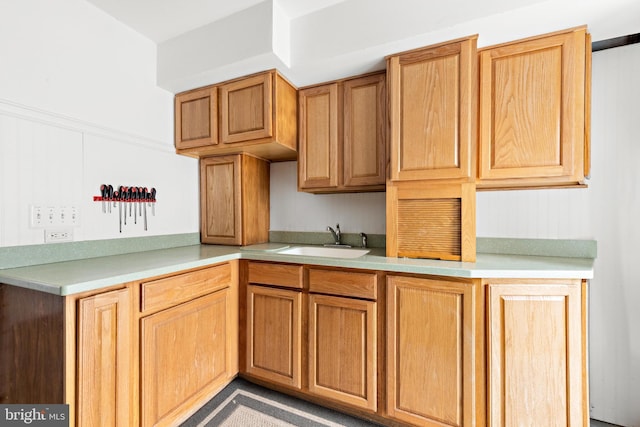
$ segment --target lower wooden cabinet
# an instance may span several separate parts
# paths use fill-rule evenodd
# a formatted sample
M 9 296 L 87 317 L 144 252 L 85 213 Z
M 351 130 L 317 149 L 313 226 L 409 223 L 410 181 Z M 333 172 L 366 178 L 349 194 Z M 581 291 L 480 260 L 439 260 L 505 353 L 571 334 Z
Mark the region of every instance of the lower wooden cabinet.
M 314 394 L 373 411 L 377 410 L 377 352 L 376 303 L 371 301 L 324 295 L 310 294 L 309 299 L 309 391 Z
M 247 339 L 246 372 L 257 377 L 273 382 L 301 389 L 301 356 L 302 334 L 301 313 L 302 305 L 302 292 L 297 290 L 282 289 L 263 286 L 249 285 L 247 289 Z
M 387 276 L 387 413 L 391 417 L 413 425 L 426 426 L 474 426 L 477 419 L 482 419 L 484 402 L 482 356 L 483 346 L 481 308 L 477 303 L 479 283 L 415 277 Z
M 490 282 L 488 286 L 488 391 L 488 426 L 514 426 L 533 425 L 556 426 L 588 426 L 588 400 L 586 371 L 586 305 L 584 291 L 579 281 L 520 281 Z
M 141 319 L 141 326 L 141 416 L 142 426 L 174 425 L 178 421 L 198 402 L 203 402 L 203 396 L 208 396 L 219 386 L 225 384 L 228 378 L 229 364 L 226 335 L 228 318 L 227 290 L 223 290 Z
M 77 382 L 77 426 L 94 426 L 99 427 L 133 425 L 136 408 L 134 397 L 134 357 L 131 351 L 134 344 L 132 306 L 132 293 L 130 287 L 84 298 L 78 301 Z

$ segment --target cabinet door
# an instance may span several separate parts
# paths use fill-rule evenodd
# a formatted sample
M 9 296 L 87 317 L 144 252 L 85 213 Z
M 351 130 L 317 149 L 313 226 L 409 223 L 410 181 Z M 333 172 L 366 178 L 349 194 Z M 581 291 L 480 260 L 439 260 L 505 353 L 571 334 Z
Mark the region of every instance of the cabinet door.
M 174 425 L 208 399 L 232 377 L 230 351 L 227 347 L 228 298 L 229 290 L 222 290 L 217 292 L 157 313 L 141 319 L 141 426 Z
M 221 124 L 221 139 L 223 143 L 234 143 L 266 138 L 273 136 L 273 101 L 272 86 L 273 74 L 269 72 L 229 82 L 220 86 L 221 108 L 220 114 Z
M 583 173 L 585 134 L 585 28 L 580 30 L 529 39 L 485 49 L 480 52 L 480 121 L 479 180 L 489 180 L 527 179 L 534 184 L 575 183 L 583 180 Z
M 301 389 L 301 347 L 302 343 L 301 308 L 302 292 L 252 285 L 248 285 L 247 290 L 247 350 L 246 359 L 247 373 L 274 382 Z
M 474 157 L 475 143 L 477 132 L 476 118 L 477 112 L 477 71 L 476 37 L 461 40 L 408 52 L 390 57 L 388 61 L 390 112 L 391 180 L 455 179 L 470 179 L 475 177 Z
M 206 243 L 240 245 L 242 241 L 242 229 L 241 214 L 242 204 L 240 187 L 241 183 L 241 169 L 240 155 L 205 158 L 200 161 L 200 189 L 201 229 L 201 242 Z
M 387 276 L 387 409 L 390 416 L 414 425 L 429 426 L 475 426 L 475 417 L 483 415 L 483 374 L 477 359 L 482 351 L 481 319 L 477 317 L 475 302 L 476 284 L 411 277 Z
M 175 121 L 175 145 L 177 149 L 184 149 L 218 144 L 218 126 L 217 87 L 206 87 L 201 89 L 188 92 L 176 95 L 175 100 L 175 109 L 174 113 Z
M 338 186 L 339 154 L 339 88 L 337 83 L 299 90 L 299 159 L 298 163 L 299 175 L 298 181 L 300 189 L 325 188 L 334 188 Z
M 344 187 L 373 186 L 384 186 L 386 179 L 386 89 L 386 75 L 384 73 L 345 81 L 343 86 L 344 90 L 344 130 L 343 149 Z
M 377 406 L 377 379 L 376 310 L 376 302 L 370 301 L 322 295 L 311 294 L 309 302 L 309 389 L 312 393 L 337 400 L 341 402 L 375 411 Z
M 588 425 L 588 398 L 584 384 L 586 368 L 583 352 L 583 345 L 586 341 L 586 333 L 583 327 L 581 291 L 579 282 L 563 284 L 490 284 L 488 294 L 488 345 L 489 371 L 487 377 L 489 381 L 489 417 L 487 425 L 496 426 L 538 425 L 553 426 L 570 426 Z
M 81 299 L 78 303 L 78 344 L 77 353 L 78 357 L 77 376 L 77 426 L 114 426 L 133 425 L 134 401 L 133 359 L 132 348 L 134 344 L 132 332 L 132 295 L 128 288 Z

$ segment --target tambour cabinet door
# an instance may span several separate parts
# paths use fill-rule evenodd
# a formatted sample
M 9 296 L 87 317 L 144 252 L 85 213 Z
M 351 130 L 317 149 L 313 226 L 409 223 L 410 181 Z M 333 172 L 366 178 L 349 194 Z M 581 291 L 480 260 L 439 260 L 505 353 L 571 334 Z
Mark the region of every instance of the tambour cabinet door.
M 221 141 L 226 144 L 264 138 L 273 136 L 273 73 L 268 72 L 227 83 L 220 86 L 220 115 Z
M 176 95 L 174 103 L 175 107 L 174 115 L 175 119 L 175 145 L 177 149 L 184 149 L 218 144 L 218 108 L 217 87 L 208 86 L 203 88 L 183 93 Z
M 395 181 L 438 179 L 475 180 L 475 154 L 477 127 L 477 73 L 476 36 L 395 55 L 387 58 L 390 126 L 390 139 L 391 179 Z
M 298 166 L 299 174 L 298 182 L 301 189 L 316 188 L 334 188 L 338 186 L 339 156 L 339 87 L 337 83 L 299 90 L 299 162 Z
M 380 186 L 384 187 L 386 179 L 386 135 L 387 131 L 386 114 L 386 74 L 382 73 L 348 80 L 344 82 L 343 145 L 343 179 L 345 187 L 373 186 Z
M 586 29 L 582 29 L 528 39 L 487 48 L 480 51 L 480 114 L 479 187 L 499 184 L 501 180 L 519 180 L 526 184 L 548 184 L 577 183 L 584 180 L 585 132 L 585 97 L 588 92 L 586 77 L 586 52 Z

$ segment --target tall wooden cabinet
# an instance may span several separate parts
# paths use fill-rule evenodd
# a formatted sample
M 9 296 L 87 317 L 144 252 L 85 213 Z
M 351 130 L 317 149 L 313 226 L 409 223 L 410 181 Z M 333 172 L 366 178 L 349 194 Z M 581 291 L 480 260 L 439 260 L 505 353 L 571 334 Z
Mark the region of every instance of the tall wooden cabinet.
M 591 42 L 585 26 L 568 30 L 480 49 L 480 135 L 478 169 L 478 188 L 532 187 L 582 184 L 588 171 L 589 163 L 590 68 Z
M 237 245 L 247 245 L 268 242 L 269 236 L 269 162 L 248 154 L 221 156 L 200 159 L 200 205 L 201 239 L 202 243 Z
M 577 280 L 550 281 L 518 280 L 493 280 L 488 283 L 487 315 L 488 393 L 488 425 L 495 426 L 528 425 L 563 426 L 589 425 L 586 352 L 586 285 Z
M 472 36 L 387 57 L 390 127 L 390 176 L 387 185 L 387 256 L 393 257 L 434 258 L 475 262 L 475 154 L 477 139 L 477 59 L 476 49 L 477 36 Z
M 263 72 L 180 93 L 175 96 L 175 144 L 177 153 L 194 157 L 200 157 L 247 152 L 273 161 L 296 160 L 297 130 L 297 90 L 276 69 Z
M 377 73 L 300 89 L 299 94 L 299 125 L 300 129 L 298 171 L 298 186 L 300 191 L 316 193 L 362 191 L 379 191 L 385 189 L 387 151 L 386 144 L 386 92 L 385 73 Z
M 387 276 L 387 411 L 389 416 L 413 425 L 430 426 L 473 426 L 484 415 L 484 378 L 482 296 L 479 283 L 430 278 L 397 276 Z

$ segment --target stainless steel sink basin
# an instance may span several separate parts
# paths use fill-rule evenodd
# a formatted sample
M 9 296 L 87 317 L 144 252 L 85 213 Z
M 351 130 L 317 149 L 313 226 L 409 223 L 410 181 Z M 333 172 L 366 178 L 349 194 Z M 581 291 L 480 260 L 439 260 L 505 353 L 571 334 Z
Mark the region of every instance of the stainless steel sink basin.
M 283 254 L 292 255 L 313 256 L 337 258 L 357 258 L 366 254 L 369 253 L 369 249 L 355 249 L 349 248 L 327 247 L 301 246 L 299 247 L 294 247 L 278 251 L 278 253 Z

